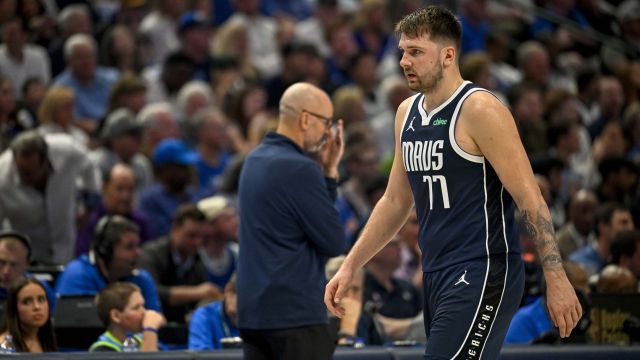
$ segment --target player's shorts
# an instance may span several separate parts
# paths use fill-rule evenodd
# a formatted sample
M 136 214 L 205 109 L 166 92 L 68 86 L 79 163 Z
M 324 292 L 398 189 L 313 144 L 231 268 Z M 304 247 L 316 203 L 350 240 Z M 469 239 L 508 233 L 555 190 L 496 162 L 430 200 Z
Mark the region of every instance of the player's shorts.
M 425 359 L 497 359 L 512 317 L 520 305 L 524 288 L 524 268 L 520 255 L 501 255 L 458 264 L 445 269 L 423 274 L 423 279 L 425 299 L 424 316 L 427 341 Z

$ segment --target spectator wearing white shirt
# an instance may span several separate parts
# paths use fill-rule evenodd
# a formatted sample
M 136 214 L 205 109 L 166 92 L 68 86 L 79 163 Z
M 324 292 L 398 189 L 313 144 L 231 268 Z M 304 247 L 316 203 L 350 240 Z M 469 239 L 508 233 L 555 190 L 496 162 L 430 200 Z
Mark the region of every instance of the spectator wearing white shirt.
M 250 1 L 242 0 L 233 0 L 232 3 L 236 12 L 226 21 L 230 23 L 239 22 L 245 24 L 247 30 L 250 61 L 257 68 L 260 75 L 263 79 L 269 78 L 279 74 L 282 70 L 282 59 L 278 48 L 276 36 L 277 30 L 277 24 L 275 19 L 260 14 L 260 0 L 254 0 Z
M 2 26 L 2 45 L 0 45 L 0 70 L 3 76 L 11 80 L 16 98 L 20 100 L 22 87 L 27 78 L 38 77 L 47 84 L 51 77 L 50 61 L 47 52 L 43 47 L 36 45 L 28 44 L 28 32 L 25 22 L 19 18 L 12 18 Z
M 171 53 L 179 49 L 180 43 L 177 34 L 177 23 L 180 16 L 185 9 L 185 2 L 173 0 L 156 0 L 155 7 L 142 21 L 139 28 L 139 32 L 144 36 L 148 38 L 151 44 L 151 48 L 153 53 L 151 57 L 151 63 L 161 63 Z
M 17 136 L 11 144 L 11 148 L 0 154 L 0 220 L 14 229 L 31 237 L 33 248 L 33 258 L 37 261 L 48 263 L 64 264 L 73 258 L 75 247 L 77 210 L 82 203 L 78 199 L 84 196 L 85 199 L 96 199 L 100 186 L 100 178 L 97 170 L 84 151 L 76 145 L 72 138 L 64 134 L 54 134 L 43 136 L 33 131 L 28 131 Z

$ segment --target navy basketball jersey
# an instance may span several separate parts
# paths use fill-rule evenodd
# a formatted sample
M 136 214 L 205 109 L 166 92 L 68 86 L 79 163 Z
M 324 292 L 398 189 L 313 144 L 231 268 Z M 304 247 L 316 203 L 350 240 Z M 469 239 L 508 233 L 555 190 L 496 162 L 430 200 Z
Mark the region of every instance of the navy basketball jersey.
M 470 154 L 461 149 L 455 141 L 454 132 L 461 107 L 467 97 L 476 91 L 487 91 L 467 81 L 462 84 L 449 99 L 427 115 L 423 105 L 424 94 L 415 95 L 404 119 L 400 136 L 403 163 L 414 195 L 417 214 L 420 224 L 420 245 L 423 252 L 423 268 L 425 272 L 436 271 L 461 262 L 508 253 L 519 253 L 518 233 L 514 218 L 514 201 L 500 181 L 493 168 L 484 157 Z

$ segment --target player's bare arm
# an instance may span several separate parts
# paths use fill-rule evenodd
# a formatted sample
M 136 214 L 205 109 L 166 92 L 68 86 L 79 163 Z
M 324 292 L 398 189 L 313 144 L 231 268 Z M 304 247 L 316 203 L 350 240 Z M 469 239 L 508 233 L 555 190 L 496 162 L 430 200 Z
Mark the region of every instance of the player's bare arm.
M 514 119 L 506 107 L 492 95 L 482 90 L 470 95 L 462 107 L 455 137 L 462 149 L 470 153 L 484 156 L 491 164 L 502 182 L 513 198 L 523 216 L 524 229 L 534 242 L 542 265 L 547 285 L 547 305 L 551 319 L 558 328 L 562 337 L 568 337 L 582 315 L 582 310 L 574 290 L 568 280 L 562 266 L 562 261 L 556 241 L 550 214 L 547 206 L 534 179 L 532 170 L 518 134 Z
M 400 105 L 396 114 L 395 125 L 396 142 L 394 159 L 387 187 L 384 194 L 374 208 L 371 215 L 358 240 L 337 273 L 329 282 L 326 287 L 324 300 L 328 310 L 336 316 L 341 317 L 344 313 L 344 309 L 340 307 L 340 302 L 355 271 L 366 263 L 392 239 L 406 221 L 414 203 L 409 183 L 403 166 L 402 155 L 399 142 L 403 119 L 411 100 L 407 99 Z

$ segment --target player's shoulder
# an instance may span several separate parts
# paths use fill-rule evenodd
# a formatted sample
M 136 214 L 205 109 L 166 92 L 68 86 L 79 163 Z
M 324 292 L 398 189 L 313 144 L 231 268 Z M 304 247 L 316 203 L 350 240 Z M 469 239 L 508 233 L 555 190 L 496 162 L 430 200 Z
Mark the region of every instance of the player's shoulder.
M 474 113 L 483 112 L 495 109 L 507 109 L 506 105 L 497 97 L 493 93 L 486 89 L 477 87 L 469 90 L 469 92 L 463 104 L 463 109 L 470 110 Z
M 417 93 L 407 98 L 399 105 L 398 109 L 398 113 L 400 114 L 404 114 L 412 105 L 417 98 L 422 94 L 418 93 Z

